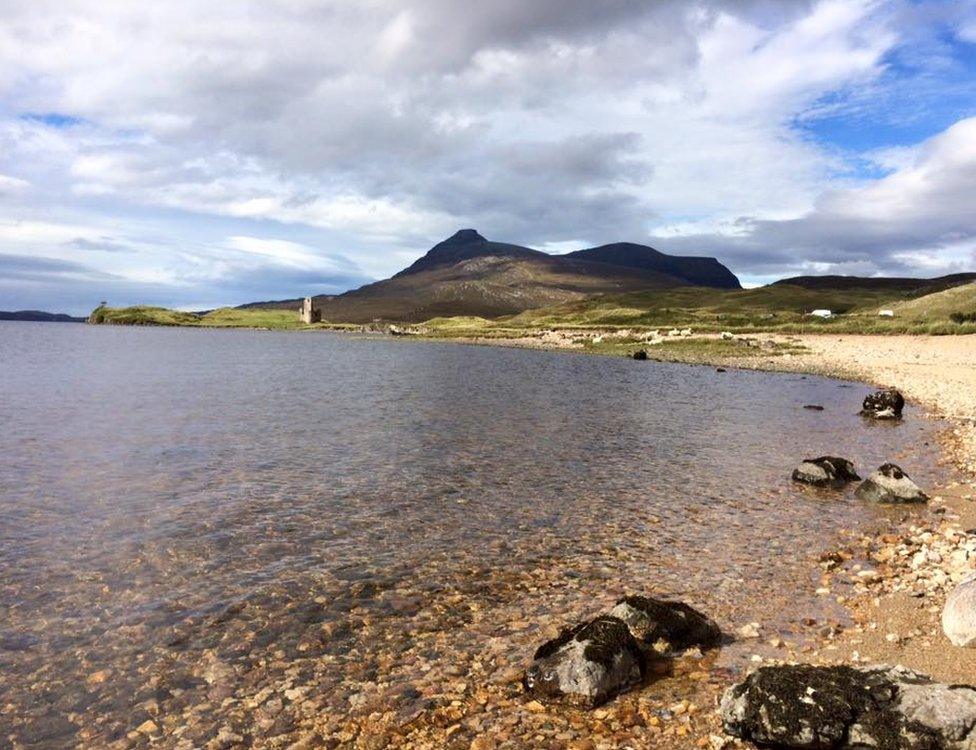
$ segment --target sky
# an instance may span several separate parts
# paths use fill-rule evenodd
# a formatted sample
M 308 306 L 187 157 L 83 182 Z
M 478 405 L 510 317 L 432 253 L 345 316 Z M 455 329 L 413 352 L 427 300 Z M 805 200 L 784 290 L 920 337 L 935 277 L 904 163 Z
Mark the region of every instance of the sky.
M 195 309 L 342 291 L 390 275 L 460 228 L 473 227 L 489 238 L 559 252 L 616 241 L 644 242 L 668 253 L 716 256 L 750 285 L 797 274 L 936 275 L 976 269 L 976 0 L 720 0 L 697 2 L 617 0 L 480 0 L 279 0 L 137 3 L 127 0 L 5 0 L 0 5 L 0 308 L 87 312 L 104 299 L 114 306 L 141 303 Z

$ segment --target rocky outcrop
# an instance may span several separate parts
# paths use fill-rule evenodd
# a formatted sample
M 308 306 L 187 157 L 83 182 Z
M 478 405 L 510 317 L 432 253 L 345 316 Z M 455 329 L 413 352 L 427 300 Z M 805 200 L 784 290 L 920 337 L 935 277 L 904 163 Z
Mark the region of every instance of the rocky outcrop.
M 722 635 L 718 625 L 701 612 L 681 602 L 663 600 L 642 596 L 629 596 L 619 600 L 609 613 L 567 629 L 537 649 L 533 662 L 523 675 L 523 686 L 528 693 L 543 699 L 560 700 L 587 707 L 600 705 L 614 696 L 642 682 L 652 666 L 667 666 L 667 658 L 691 647 L 707 648 L 718 645 Z
M 862 479 L 856 472 L 852 462 L 844 458 L 829 456 L 822 456 L 814 459 L 806 459 L 793 471 L 792 476 L 793 481 L 816 486 L 826 486 L 839 487 L 851 481 Z
M 545 643 L 536 650 L 533 663 L 523 675 L 523 685 L 526 691 L 538 697 L 549 699 L 562 699 L 575 704 L 590 707 L 600 705 L 619 693 L 642 681 L 646 662 L 646 657 L 625 623 L 616 617 L 604 615 L 590 621 L 565 630 L 556 638 Z
M 632 358 L 636 360 L 648 360 L 648 354 L 646 350 L 641 349 L 634 352 Z
M 642 596 L 628 596 L 618 601 L 609 614 L 624 622 L 635 639 L 644 646 L 662 654 L 672 654 L 696 646 L 708 648 L 718 645 L 721 638 L 721 631 L 718 625 L 703 613 L 682 602 L 663 600 Z
M 904 470 L 892 463 L 885 463 L 870 475 L 856 490 L 856 496 L 862 499 L 882 503 L 922 503 L 928 501 L 928 496 L 915 484 Z
M 781 748 L 876 748 L 880 750 L 916 750 L 959 749 L 976 747 L 976 689 L 968 686 L 945 685 L 901 667 L 856 668 L 845 666 L 788 665 L 761 668 L 725 693 L 720 710 L 725 731 L 731 735 L 763 746 Z
M 976 647 L 976 572 L 973 572 L 961 581 L 948 595 L 942 614 L 942 626 L 944 632 L 953 645 L 964 647 Z
M 864 400 L 862 405 L 861 416 L 877 419 L 888 420 L 893 420 L 901 418 L 905 400 L 900 392 L 894 389 L 887 389 L 878 391 L 867 396 Z

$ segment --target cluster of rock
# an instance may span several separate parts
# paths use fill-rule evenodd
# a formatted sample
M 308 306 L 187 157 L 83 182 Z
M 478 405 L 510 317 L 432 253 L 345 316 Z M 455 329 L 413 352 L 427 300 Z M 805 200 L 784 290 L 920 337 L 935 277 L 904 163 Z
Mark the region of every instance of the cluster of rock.
M 882 465 L 868 476 L 856 489 L 855 494 L 858 498 L 881 503 L 920 503 L 928 501 L 928 497 L 900 466 L 890 462 Z M 822 456 L 804 460 L 792 473 L 793 481 L 809 485 L 838 489 L 850 482 L 861 480 L 850 460 L 834 456 Z M 901 419 L 905 399 L 897 390 L 884 390 L 871 394 L 864 399 L 861 415 L 877 419 Z M 808 405 L 803 408 L 821 410 L 820 406 Z
M 902 468 L 892 463 L 885 463 L 867 477 L 855 490 L 855 496 L 861 499 L 881 503 L 925 503 L 929 498 Z M 806 459 L 792 472 L 792 481 L 814 486 L 838 489 L 850 482 L 860 480 L 852 462 L 844 458 L 829 456 Z
M 523 675 L 523 685 L 526 691 L 538 698 L 563 701 L 590 707 L 600 705 L 616 695 L 642 683 L 654 669 L 655 664 L 672 657 L 689 648 L 709 648 L 720 644 L 721 631 L 717 624 L 701 612 L 683 603 L 642 596 L 630 596 L 622 599 L 607 613 L 564 630 L 555 638 L 541 645 L 535 652 L 533 662 Z
M 976 747 L 976 688 L 942 684 L 902 667 L 857 668 L 845 666 L 786 665 L 760 668 L 725 693 L 720 708 L 724 730 L 732 736 L 751 741 L 761 746 L 781 748 L 877 748 L 881 750 L 932 750 Z

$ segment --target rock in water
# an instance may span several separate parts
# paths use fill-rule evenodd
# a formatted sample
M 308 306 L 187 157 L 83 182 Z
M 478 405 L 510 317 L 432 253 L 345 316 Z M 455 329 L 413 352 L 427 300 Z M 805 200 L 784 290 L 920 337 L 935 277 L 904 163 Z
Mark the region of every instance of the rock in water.
M 901 393 L 894 389 L 878 391 L 869 395 L 863 400 L 861 415 L 876 419 L 900 419 L 905 402 Z
M 696 646 L 707 648 L 718 645 L 721 638 L 721 630 L 715 622 L 699 611 L 681 602 L 661 600 L 643 596 L 628 596 L 618 601 L 609 614 L 625 623 L 636 640 L 660 653 L 672 653 Z
M 841 486 L 847 482 L 861 479 L 855 470 L 852 462 L 844 458 L 829 456 L 823 456 L 818 458 L 806 459 L 793 471 L 792 476 L 793 481 L 818 486 Z
M 634 352 L 632 356 L 634 360 L 648 360 L 648 355 L 646 350 L 641 349 Z
M 807 410 L 818 411 L 823 411 L 824 407 L 821 405 L 811 404 L 807 404 L 802 407 Z
M 921 503 L 928 501 L 928 496 L 913 482 L 905 471 L 893 463 L 885 463 L 869 476 L 856 490 L 856 496 L 863 499 L 883 503 Z
M 941 684 L 902 667 L 854 668 L 846 666 L 787 665 L 761 668 L 724 694 L 720 710 L 725 730 L 728 734 L 764 746 L 780 748 L 876 748 L 880 750 L 905 750 L 970 749 L 976 746 L 976 691 L 973 687 Z
M 563 631 L 558 637 L 541 645 L 535 654 L 535 660 L 523 676 L 523 684 L 527 692 L 542 698 L 560 698 L 585 706 L 597 706 L 642 680 L 645 667 L 645 658 L 638 644 L 623 621 L 615 617 L 603 615 L 591 621 Z
M 942 626 L 944 632 L 953 645 L 965 647 L 976 647 L 976 571 L 965 577 L 948 596 L 942 614 Z

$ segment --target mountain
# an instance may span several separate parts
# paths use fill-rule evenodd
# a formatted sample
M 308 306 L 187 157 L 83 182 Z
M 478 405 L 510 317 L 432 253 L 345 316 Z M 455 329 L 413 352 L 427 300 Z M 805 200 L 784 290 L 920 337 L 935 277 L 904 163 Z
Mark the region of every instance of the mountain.
M 572 252 L 567 257 L 610 264 L 619 266 L 657 271 L 682 280 L 691 285 L 728 289 L 737 289 L 741 288 L 738 278 L 715 258 L 686 256 L 670 256 L 648 246 L 632 243 L 620 242 Z
M 0 311 L 0 320 L 5 321 L 57 322 L 83 322 L 87 319 L 83 317 L 75 317 L 65 314 L 51 313 L 42 311 L 30 310 L 23 311 Z
M 812 290 L 836 290 L 863 289 L 904 293 L 929 294 L 976 281 L 976 273 L 959 273 L 933 278 L 889 277 L 865 277 L 832 275 L 822 276 L 802 276 L 783 279 L 776 281 L 772 285 L 790 285 Z
M 627 251 L 616 254 L 605 247 L 563 255 L 552 255 L 518 245 L 489 241 L 473 229 L 464 229 L 434 246 L 422 257 L 392 277 L 340 295 L 315 297 L 324 321 L 362 323 L 377 320 L 417 322 L 434 317 L 468 315 L 496 318 L 543 306 L 563 303 L 602 294 L 673 288 L 692 284 L 739 288 L 738 279 L 714 259 L 671 257 L 643 245 L 620 244 Z M 297 299 L 277 302 L 252 303 L 243 307 L 298 307 Z
M 544 257 L 552 257 L 545 253 L 516 245 L 489 241 L 473 229 L 462 229 L 449 238 L 437 244 L 410 266 L 394 275 L 393 278 L 401 277 L 455 264 L 463 261 L 486 256 L 530 260 L 537 260 Z

